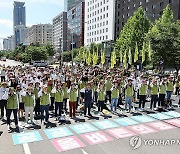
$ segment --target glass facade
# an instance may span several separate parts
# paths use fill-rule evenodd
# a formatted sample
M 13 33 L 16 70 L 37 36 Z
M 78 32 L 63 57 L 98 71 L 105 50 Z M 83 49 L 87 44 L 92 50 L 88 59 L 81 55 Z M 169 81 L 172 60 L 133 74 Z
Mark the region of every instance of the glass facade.
M 69 11 L 70 10 L 81 2 L 85 1 L 83 0 L 64 0 L 64 5 L 65 11 Z
M 26 21 L 26 17 L 25 6 L 24 7 L 25 3 L 24 2 L 20 2 L 14 1 L 13 19 L 14 29 L 15 40 L 15 44 L 18 45 L 22 43 L 24 44 L 25 42 L 25 36 L 24 38 L 25 34 Z

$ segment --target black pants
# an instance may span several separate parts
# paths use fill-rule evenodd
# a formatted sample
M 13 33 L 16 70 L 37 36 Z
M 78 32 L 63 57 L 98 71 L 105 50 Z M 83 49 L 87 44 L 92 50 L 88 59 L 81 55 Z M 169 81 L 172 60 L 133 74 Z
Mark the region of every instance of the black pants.
M 19 124 L 18 123 L 17 113 L 17 109 L 8 109 L 6 110 L 7 114 L 7 124 L 10 125 L 10 121 L 11 113 L 13 112 L 14 117 L 15 121 L 15 125 Z
M 5 82 L 5 76 L 1 76 L 1 82 Z
M 64 98 L 63 101 L 63 107 L 66 112 L 67 109 L 67 98 Z
M 106 91 L 106 98 L 105 102 L 107 103 L 107 97 L 109 97 L 109 101 L 111 105 L 111 91 Z
M 0 105 L 1 113 L 1 117 L 4 117 L 4 111 L 6 108 L 7 100 L 0 100 Z
M 36 116 L 39 112 L 40 114 L 40 98 L 38 98 L 37 97 L 35 107 L 34 109 Z
M 162 106 L 162 108 L 165 104 L 164 105 L 165 98 L 165 94 L 159 94 L 158 106 Z
M 54 108 L 54 102 L 55 98 L 54 97 L 50 97 L 51 101 L 50 111 L 51 109 L 51 112 Z
M 90 115 L 90 111 L 92 103 L 90 102 L 85 102 L 84 105 L 85 105 L 84 108 L 84 115 L 86 115 L 87 111 L 88 108 L 88 115 Z
M 102 112 L 104 105 L 104 101 L 98 101 L 98 111 Z
M 141 108 L 141 104 L 143 109 L 145 106 L 146 99 L 146 95 L 139 95 L 139 108 Z
M 122 101 L 122 97 L 120 93 L 119 95 L 118 104 L 117 106 L 124 105 Z
M 180 92 L 179 88 L 180 87 L 176 87 L 175 95 L 179 95 L 179 90 Z
M 58 116 L 61 116 L 62 111 L 63 107 L 63 102 L 55 102 L 55 117 L 57 117 L 57 111 L 58 109 L 59 111 L 59 115 Z
M 150 107 L 152 110 L 152 107 L 156 108 L 156 104 L 158 100 L 158 95 L 152 95 L 151 98 L 151 102 Z

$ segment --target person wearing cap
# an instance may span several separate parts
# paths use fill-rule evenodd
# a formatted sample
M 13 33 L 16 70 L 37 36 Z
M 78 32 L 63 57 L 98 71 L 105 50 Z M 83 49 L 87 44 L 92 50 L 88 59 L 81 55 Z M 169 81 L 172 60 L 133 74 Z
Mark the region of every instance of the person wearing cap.
M 84 96 L 84 115 L 85 117 L 88 109 L 88 115 L 91 116 L 92 116 L 91 113 L 91 106 L 93 102 L 93 93 L 91 89 L 91 85 L 92 84 L 88 83 L 86 85 Z
M 129 112 L 131 112 L 132 104 L 133 97 L 134 93 L 134 91 L 132 83 L 132 79 L 128 79 L 128 82 L 126 86 L 125 84 L 125 109 L 127 112 L 127 107 L 129 104 Z
M 107 98 L 109 98 L 109 102 L 111 105 L 111 89 L 112 87 L 111 76 L 108 76 L 106 81 L 105 81 L 106 95 L 106 104 L 107 102 Z
M 50 97 L 50 93 L 48 93 L 47 86 L 48 85 L 44 85 L 42 89 L 38 94 L 38 95 L 40 98 L 40 105 L 41 119 L 41 123 L 47 124 L 49 121 L 49 110 L 50 100 L 51 102 Z M 45 116 L 44 114 L 45 111 Z M 45 122 L 44 120 L 45 118 Z
M 105 87 L 103 83 L 101 81 L 100 83 L 97 90 L 98 94 L 98 111 L 101 112 L 103 111 L 105 100 L 105 95 L 106 95 L 105 91 Z
M 77 88 L 76 90 L 75 85 L 76 84 L 72 83 L 70 89 L 68 90 L 69 96 L 69 107 L 70 117 L 73 118 L 74 117 L 75 118 L 76 113 L 77 99 Z
M 143 109 L 144 111 L 145 106 L 147 91 L 148 87 L 145 80 L 142 80 L 142 83 L 140 84 L 139 91 L 139 110 L 141 111 Z M 142 108 L 141 107 L 142 105 Z
M 52 89 L 52 93 L 56 94 L 55 95 L 55 117 L 58 118 L 56 117 L 61 116 L 63 107 L 63 101 L 64 93 L 62 87 L 62 86 L 60 83 L 56 85 L 57 86 Z M 57 112 L 59 109 L 59 113 L 57 116 Z
M 64 94 L 63 97 L 63 107 L 66 112 L 67 112 L 67 103 L 68 97 L 69 99 L 68 92 L 67 93 L 68 89 L 65 82 L 62 83 L 63 85 L 62 89 Z
M 119 93 L 118 85 L 117 81 L 114 81 L 114 83 L 111 89 L 111 109 L 112 113 L 114 110 L 116 113 L 117 108 Z
M 155 80 L 154 80 L 151 86 L 151 100 L 150 109 L 152 110 L 156 110 L 156 106 L 158 99 L 158 91 L 159 87 L 158 89 L 157 81 Z
M 24 97 L 23 95 L 24 99 L 25 103 L 24 101 L 25 111 L 25 118 L 27 125 L 28 123 L 28 116 L 30 112 L 30 120 L 32 125 L 33 123 L 33 112 L 35 104 L 35 95 L 33 93 L 33 88 L 32 87 L 28 87 L 27 90 L 26 94 L 25 95 Z
M 170 76 L 167 82 L 167 83 L 166 87 L 167 85 L 166 92 L 168 104 L 170 105 L 170 108 L 172 104 L 171 97 L 173 90 L 173 78 L 174 77 Z
M 159 94 L 158 105 L 159 109 L 160 107 L 164 107 L 165 103 L 164 105 L 165 100 L 166 90 L 166 80 L 165 79 L 160 83 L 159 88 Z
M 39 99 L 38 94 L 41 90 L 40 84 L 39 81 L 36 81 L 35 83 L 34 92 L 33 92 L 35 96 L 35 108 L 34 109 L 36 117 L 38 117 L 40 114 L 40 97 Z
M 0 89 L 0 102 L 1 116 L 2 121 L 4 118 L 4 111 L 6 107 L 8 96 L 8 90 L 6 82 L 3 82 Z
M 14 117 L 15 121 L 15 126 L 18 127 L 18 121 L 17 114 L 19 102 L 17 94 L 16 95 L 14 87 L 10 87 L 9 89 L 9 93 L 7 101 L 7 107 L 6 105 L 7 111 L 6 109 L 7 114 L 6 112 L 7 116 L 7 121 L 8 131 L 10 131 L 10 121 L 11 113 L 13 112 Z

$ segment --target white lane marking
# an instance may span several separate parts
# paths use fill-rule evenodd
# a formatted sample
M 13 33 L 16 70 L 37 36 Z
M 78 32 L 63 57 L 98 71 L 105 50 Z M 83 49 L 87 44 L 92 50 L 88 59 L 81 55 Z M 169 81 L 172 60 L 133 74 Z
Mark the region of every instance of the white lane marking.
M 83 153 L 84 154 L 89 154 L 86 152 L 82 149 L 81 149 Z
M 28 143 L 24 143 L 23 145 L 24 153 L 27 154 L 31 154 L 31 152 L 29 148 Z M 23 128 L 20 128 L 19 127 L 19 131 L 20 133 L 24 132 Z M 22 127 L 22 122 L 19 122 L 20 126 L 21 127 Z M 20 130 L 21 130 L 21 131 L 20 132 Z
M 24 153 L 27 154 L 31 154 L 29 147 L 27 143 L 26 143 L 24 144 L 23 145 Z

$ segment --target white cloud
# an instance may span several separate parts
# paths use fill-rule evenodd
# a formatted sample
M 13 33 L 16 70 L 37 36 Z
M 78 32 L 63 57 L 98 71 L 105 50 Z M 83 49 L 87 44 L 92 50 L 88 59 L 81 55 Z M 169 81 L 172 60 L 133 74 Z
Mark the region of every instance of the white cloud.
M 4 19 L 0 19 L 0 25 L 10 28 L 14 27 L 13 26 L 13 24 L 12 20 Z

